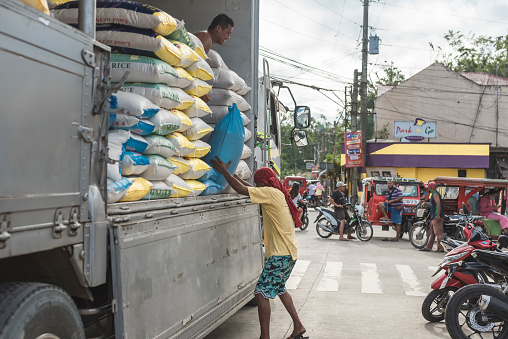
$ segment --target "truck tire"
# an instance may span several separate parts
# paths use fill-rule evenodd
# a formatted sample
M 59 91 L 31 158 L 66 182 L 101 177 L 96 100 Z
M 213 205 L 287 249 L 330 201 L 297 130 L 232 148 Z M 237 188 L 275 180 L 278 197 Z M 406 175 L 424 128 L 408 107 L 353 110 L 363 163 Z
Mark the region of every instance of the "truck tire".
M 85 339 L 83 325 L 77 309 L 71 297 L 62 289 L 56 286 L 40 283 L 31 283 L 20 282 L 16 283 L 6 283 L 0 285 L 0 339 L 21 338 L 36 338 Z

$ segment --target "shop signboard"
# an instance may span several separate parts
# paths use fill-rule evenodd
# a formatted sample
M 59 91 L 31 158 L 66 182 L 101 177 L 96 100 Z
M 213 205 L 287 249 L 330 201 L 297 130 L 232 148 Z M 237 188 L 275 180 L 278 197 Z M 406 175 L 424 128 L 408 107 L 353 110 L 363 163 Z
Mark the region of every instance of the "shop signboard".
M 417 118 L 414 122 L 412 121 L 394 121 L 394 138 L 404 138 L 410 141 L 419 141 L 423 140 L 427 138 L 436 138 L 437 134 L 436 122 L 428 122 L 421 118 Z
M 362 136 L 362 132 L 344 132 L 345 147 L 346 163 L 346 167 L 364 167 L 363 155 Z

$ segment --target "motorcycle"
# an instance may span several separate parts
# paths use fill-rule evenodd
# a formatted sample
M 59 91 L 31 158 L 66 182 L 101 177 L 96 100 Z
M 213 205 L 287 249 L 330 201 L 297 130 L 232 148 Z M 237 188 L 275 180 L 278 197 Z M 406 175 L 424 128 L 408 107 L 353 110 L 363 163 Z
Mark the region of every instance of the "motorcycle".
M 504 280 L 502 284 L 490 285 L 492 284 L 477 284 L 466 286 L 455 293 L 450 299 L 446 308 L 445 317 L 446 325 L 448 332 L 452 338 L 456 339 L 471 338 L 504 338 L 508 337 L 508 297 L 506 293 L 508 289 L 508 254 L 499 250 L 508 245 L 508 237 L 503 235 L 499 237 L 500 245 L 496 251 L 480 250 L 473 251 L 472 256 L 475 257 L 479 264 L 487 265 L 492 270 L 503 276 Z
M 421 206 L 422 202 L 417 205 L 417 215 L 416 220 L 409 232 L 409 239 L 411 243 L 415 248 L 420 249 L 426 246 L 429 238 L 430 230 L 430 208 L 424 208 Z M 458 216 L 452 215 L 454 216 L 445 216 L 443 224 L 443 233 L 448 237 L 458 240 L 465 240 L 463 233 L 464 228 L 468 222 L 472 222 L 476 224 L 480 223 L 483 224 L 482 217 L 476 217 Z M 464 210 L 467 216 L 467 208 Z
M 298 207 L 302 208 L 303 212 L 301 217 L 300 219 L 302 223 L 302 224 L 300 228 L 302 230 L 308 229 L 307 228 L 309 224 L 309 219 L 308 215 L 307 204 L 303 203 L 302 204 L 299 200 L 298 205 Z
M 357 205 L 352 211 L 352 216 L 346 209 L 346 221 L 344 227 L 344 234 L 348 234 L 356 231 L 357 238 L 362 241 L 369 241 L 373 235 L 373 229 L 371 224 L 362 218 L 363 210 L 361 206 Z M 335 213 L 331 210 L 320 207 L 316 207 L 316 209 L 319 213 L 314 222 L 316 223 L 316 230 L 319 236 L 323 238 L 328 238 L 334 234 L 339 234 L 339 229 L 340 225 L 338 221 L 335 217 Z M 346 207 L 351 207 L 351 204 L 347 204 Z
M 477 282 L 487 283 L 489 275 L 494 281 L 500 278 L 483 270 L 488 268 L 487 266 L 478 264 L 471 254 L 475 249 L 495 250 L 497 247 L 489 238 L 472 224 L 468 224 L 464 231 L 469 242 L 459 245 L 446 254 L 433 276 L 437 275 L 440 271 L 445 270 L 431 285 L 432 289 L 423 302 L 421 311 L 424 318 L 430 322 L 438 322 L 444 319 L 445 309 L 450 298 L 456 291 L 464 286 L 479 283 Z M 445 242 L 449 245 L 452 240 L 452 246 L 457 244 L 453 239 L 449 239 Z M 473 263 L 470 265 L 455 265 L 460 262 L 465 263 Z

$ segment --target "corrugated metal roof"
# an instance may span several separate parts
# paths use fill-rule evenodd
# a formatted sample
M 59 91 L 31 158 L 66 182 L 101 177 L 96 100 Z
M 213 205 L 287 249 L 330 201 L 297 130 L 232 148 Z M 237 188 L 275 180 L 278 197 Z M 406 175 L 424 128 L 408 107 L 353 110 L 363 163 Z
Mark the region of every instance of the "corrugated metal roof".
M 506 78 L 483 72 L 459 72 L 459 74 L 480 85 L 499 86 L 508 86 L 508 79 Z

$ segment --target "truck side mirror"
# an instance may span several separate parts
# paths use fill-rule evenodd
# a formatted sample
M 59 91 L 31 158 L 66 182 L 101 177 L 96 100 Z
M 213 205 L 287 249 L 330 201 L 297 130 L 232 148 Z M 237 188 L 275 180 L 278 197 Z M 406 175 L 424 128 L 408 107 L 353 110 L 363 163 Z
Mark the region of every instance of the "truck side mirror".
M 311 116 L 310 109 L 308 106 L 296 106 L 294 112 L 294 123 L 295 129 L 302 129 L 306 128 L 310 126 L 310 120 Z
M 292 133 L 294 133 L 293 137 L 295 142 L 296 146 L 300 147 L 309 145 L 308 144 L 307 135 L 305 131 L 300 130 L 296 130 Z

